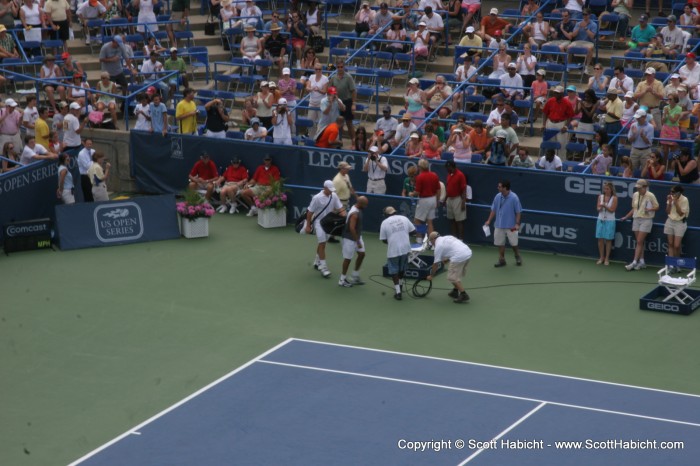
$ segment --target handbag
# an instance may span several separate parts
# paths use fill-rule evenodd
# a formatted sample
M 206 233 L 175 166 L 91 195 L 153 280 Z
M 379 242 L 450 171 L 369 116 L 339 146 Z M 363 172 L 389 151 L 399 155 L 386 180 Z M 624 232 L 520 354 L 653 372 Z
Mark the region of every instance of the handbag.
M 324 217 L 321 221 L 321 226 L 326 233 L 330 235 L 334 235 L 338 236 L 342 234 L 346 221 L 346 217 L 342 216 L 335 212 L 331 212 Z
M 320 54 L 323 53 L 325 46 L 325 41 L 322 35 L 312 35 L 309 39 L 309 46 L 313 49 L 316 54 Z
M 359 22 L 361 23 L 356 23 L 355 29 L 355 33 L 360 34 L 364 32 L 368 32 L 370 29 L 369 24 L 365 22 Z
M 214 36 L 216 33 L 217 22 L 213 20 L 212 16 L 210 15 L 206 22 L 204 26 L 204 34 L 208 36 Z
M 306 218 L 308 210 L 304 208 L 299 217 L 295 221 L 295 232 L 302 234 L 306 234 L 305 227 L 306 229 Z M 314 233 L 314 226 L 316 218 L 322 213 L 326 210 L 332 201 L 332 195 L 325 207 L 319 212 L 312 217 L 311 225 L 312 223 L 311 233 Z

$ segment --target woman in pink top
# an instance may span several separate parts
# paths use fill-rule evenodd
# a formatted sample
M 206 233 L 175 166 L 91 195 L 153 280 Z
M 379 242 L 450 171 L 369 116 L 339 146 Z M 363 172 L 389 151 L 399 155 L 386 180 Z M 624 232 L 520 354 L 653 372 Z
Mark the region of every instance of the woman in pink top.
M 295 125 L 296 115 L 296 109 L 294 109 L 296 102 L 296 91 L 297 83 L 295 79 L 290 77 L 290 69 L 285 67 L 282 72 L 282 78 L 277 82 L 277 86 L 281 98 L 285 98 L 287 101 L 287 108 L 292 109 L 291 113 L 292 119 L 291 135 L 296 135 L 296 129 Z
M 454 162 L 471 163 L 472 154 L 471 149 L 471 140 L 468 132 L 464 131 L 460 126 L 452 130 L 449 138 L 446 144 L 448 148 L 453 148 Z
M 427 124 L 425 127 L 425 134 L 423 135 L 422 142 L 423 154 L 426 158 L 431 159 L 440 160 L 440 151 L 441 145 L 438 136 L 434 132 L 432 124 Z

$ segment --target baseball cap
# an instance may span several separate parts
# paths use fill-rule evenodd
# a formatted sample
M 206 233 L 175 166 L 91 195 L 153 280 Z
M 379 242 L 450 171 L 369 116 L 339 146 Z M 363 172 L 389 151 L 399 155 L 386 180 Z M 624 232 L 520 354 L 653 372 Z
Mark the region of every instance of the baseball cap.
M 379 149 L 377 146 L 372 146 L 369 148 L 369 152 L 378 153 Z
M 66 59 L 70 58 L 70 54 L 67 52 L 63 52 L 60 57 L 61 57 L 62 60 L 68 60 Z
M 410 138 L 414 138 L 419 139 L 420 137 L 420 135 L 416 132 L 414 132 L 410 134 Z
M 502 31 L 501 30 L 497 30 L 494 32 L 494 36 L 499 37 L 503 36 L 502 35 Z
M 634 118 L 637 119 L 647 116 L 647 114 L 645 110 L 639 109 L 634 114 Z
M 260 87 L 262 87 L 269 86 L 269 85 L 268 81 L 263 81 L 260 83 Z
M 427 23 L 423 21 L 419 22 L 418 26 L 427 26 Z
M 266 155 L 263 160 L 266 161 L 272 161 L 272 157 L 270 155 Z
M 64 101 L 60 101 L 57 105 L 59 108 L 63 108 L 68 107 L 68 103 Z
M 516 68 L 516 64 L 514 62 L 510 62 L 507 67 L 507 68 L 511 69 L 509 68 Z
M 203 151 L 200 155 L 200 157 L 204 158 L 208 158 L 211 156 L 207 153 L 209 152 Z M 73 105 L 72 103 L 71 105 Z
M 336 95 L 337 94 L 337 90 L 336 87 L 332 86 L 331 86 L 327 89 L 327 93 L 332 95 Z
M 283 68 L 282 73 L 284 75 L 289 75 L 290 73 L 290 69 L 288 67 L 284 67 L 286 68 Z
M 82 108 L 80 104 L 76 102 L 74 102 L 70 104 L 69 108 L 72 110 L 79 110 Z
M 645 74 L 656 74 L 656 72 L 655 68 L 651 67 L 649 67 L 645 70 Z
M 89 5 L 94 7 L 95 6 L 97 5 L 98 1 L 96 0 L 89 0 Z
M 269 81 L 269 87 L 272 88 L 274 87 L 275 88 L 277 87 L 276 83 L 273 81 Z
M 115 35 L 112 37 L 112 41 L 116 42 L 116 43 L 121 45 L 123 44 L 123 40 L 122 40 L 121 36 L 117 35 Z
M 555 86 L 553 90 L 554 93 L 563 93 L 564 91 L 563 87 L 559 85 L 557 86 Z
M 5 100 L 5 103 L 7 106 L 14 107 L 18 106 L 17 102 L 13 99 L 11 98 L 9 98 Z
M 392 109 L 392 107 L 388 105 L 387 104 L 384 108 L 383 106 L 383 112 L 387 112 L 391 113 Z
M 409 83 L 410 84 L 420 84 L 420 81 L 416 78 L 412 78 L 408 81 Z
M 171 47 L 170 50 L 171 53 L 176 53 L 178 51 L 176 47 Z
M 251 126 L 255 124 L 260 124 L 260 119 L 256 117 L 252 117 L 250 121 Z
M 474 33 L 475 31 L 474 27 L 470 26 L 468 27 L 467 27 L 465 32 L 468 33 Z
M 639 22 L 647 22 L 648 20 L 648 16 L 645 14 L 641 14 L 639 18 Z
M 540 75 L 544 76 L 546 75 L 546 71 L 543 69 L 541 69 L 537 71 L 537 74 Z
M 497 8 L 493 8 L 491 9 L 489 14 L 491 14 L 498 15 L 499 11 Z
M 671 79 L 680 79 L 680 75 L 676 73 L 675 73 L 670 76 Z
M 691 53 L 686 54 L 686 58 L 691 58 L 695 59 L 696 57 L 696 56 L 693 52 L 689 52 Z
M 286 105 L 288 103 L 286 98 L 280 98 L 278 102 L 278 105 Z
M 404 114 L 401 119 L 403 120 L 401 121 L 410 121 L 412 119 L 410 115 L 406 114 Z
M 336 190 L 336 189 L 332 181 L 330 180 L 326 180 L 323 185 L 324 188 L 330 190 L 328 191 L 335 192 Z
M 507 138 L 507 132 L 504 130 L 498 130 L 496 133 L 496 137 L 499 138 Z
M 577 88 L 575 86 L 571 85 L 570 85 L 565 89 L 568 91 L 573 92 L 577 92 Z
M 146 91 L 146 94 L 151 95 L 155 94 L 156 92 L 156 88 L 153 86 L 149 86 Z
M 342 161 L 338 164 L 338 169 L 350 169 L 351 167 L 351 166 L 348 162 Z
M 670 21 L 677 22 L 677 17 L 674 15 L 669 15 L 667 18 L 667 22 Z
M 635 188 L 648 187 L 648 183 L 647 180 L 643 179 L 638 179 L 635 185 Z
M 375 134 L 380 135 L 384 135 L 384 131 L 381 129 L 379 129 L 375 131 Z
M 385 216 L 388 216 L 393 215 L 396 213 L 396 209 L 395 208 L 391 206 L 386 206 L 383 212 Z
M 632 91 L 628 91 L 624 96 L 626 98 L 632 98 L 634 97 L 634 93 Z

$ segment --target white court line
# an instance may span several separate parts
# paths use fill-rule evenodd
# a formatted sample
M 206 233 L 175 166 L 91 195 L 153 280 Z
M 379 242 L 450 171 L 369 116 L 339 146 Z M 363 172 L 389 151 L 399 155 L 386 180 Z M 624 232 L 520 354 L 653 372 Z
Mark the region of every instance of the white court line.
M 141 428 L 170 412 L 187 402 L 246 368 L 271 353 L 281 348 L 293 340 L 290 338 L 277 345 L 232 371 L 169 407 L 136 426 L 112 440 L 92 451 L 67 466 L 75 466 L 118 442 L 129 435 L 142 435 L 139 431 Z
M 260 359 L 256 362 L 261 363 L 332 373 L 355 376 L 366 378 L 437 388 L 469 393 L 481 394 L 495 397 L 513 399 L 538 403 L 545 403 L 551 405 L 584 410 L 644 419 L 684 425 L 695 427 L 700 427 L 700 424 L 670 419 L 641 415 L 637 414 L 570 404 L 545 400 L 491 392 L 452 386 L 388 377 L 331 369 L 309 366 L 278 362 Z
M 349 345 L 325 342 L 305 339 L 291 338 L 292 341 L 297 341 L 322 345 L 332 346 L 376 352 L 434 360 L 457 363 L 465 365 L 469 365 L 506 370 L 566 379 L 589 382 L 636 389 L 656 392 L 668 394 L 700 398 L 700 395 L 673 391 L 632 385 L 570 376 L 549 373 L 487 364 L 430 356 L 378 349 Z
M 538 411 L 548 403 L 543 402 L 540 404 L 507 428 L 498 435 L 491 440 L 491 442 L 495 442 L 501 438 L 528 418 Z M 473 459 L 487 449 L 483 448 L 476 451 L 457 466 L 462 466 L 468 463 Z

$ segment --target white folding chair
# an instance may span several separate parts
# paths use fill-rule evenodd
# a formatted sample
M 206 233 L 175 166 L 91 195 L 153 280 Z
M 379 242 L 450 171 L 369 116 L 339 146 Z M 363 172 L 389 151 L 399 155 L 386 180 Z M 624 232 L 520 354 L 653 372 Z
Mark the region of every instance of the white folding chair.
M 691 286 L 696 280 L 696 258 L 681 258 L 665 256 L 665 267 L 658 271 L 659 279 L 658 283 L 668 291 L 669 295 L 663 299 L 663 302 L 674 300 L 682 304 L 690 304 L 695 299 L 684 290 Z M 679 272 L 682 270 L 691 270 L 686 275 L 676 276 L 670 275 L 675 272 Z
M 427 269 L 430 265 L 419 257 L 421 254 L 428 250 L 429 245 L 427 231 L 427 224 L 422 224 L 420 225 L 416 225 L 416 235 L 422 235 L 423 241 L 411 243 L 411 250 L 408 256 L 408 262 L 409 266 L 419 269 Z

